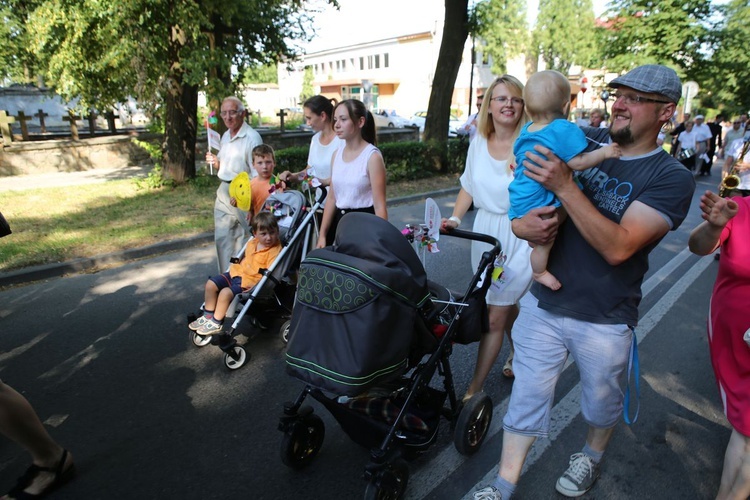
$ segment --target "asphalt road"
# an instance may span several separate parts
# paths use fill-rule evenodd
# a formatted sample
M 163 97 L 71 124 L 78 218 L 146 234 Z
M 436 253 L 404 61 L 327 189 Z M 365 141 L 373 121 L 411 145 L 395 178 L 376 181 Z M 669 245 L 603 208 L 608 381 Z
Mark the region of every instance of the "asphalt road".
M 286 375 L 283 362 L 284 346 L 275 330 L 258 331 L 244 322 L 240 338 L 253 356 L 244 368 L 232 373 L 223 366 L 221 350 L 211 346 L 196 348 L 189 340 L 184 318 L 201 304 L 204 279 L 215 270 L 213 247 L 203 246 L 146 259 L 96 273 L 69 276 L 0 291 L 0 377 L 28 397 L 53 435 L 75 455 L 80 476 L 54 496 L 60 499 L 204 498 L 305 499 L 361 498 L 366 483 L 360 478 L 370 453 L 354 444 L 321 406 L 313 404 L 327 427 L 324 445 L 317 459 L 304 471 L 288 470 L 279 460 L 281 434 L 276 428 L 283 403 L 296 397 L 303 386 Z M 687 233 L 700 221 L 696 202 L 683 228 L 670 234 L 652 255 L 652 267 L 646 283 L 639 330 L 641 370 L 639 420 L 631 427 L 621 424 L 605 457 L 601 479 L 585 498 L 712 499 L 718 487 L 723 453 L 730 431 L 722 412 L 708 357 L 704 323 L 717 264 L 711 257 L 699 258 L 686 252 Z M 505 348 L 485 387 L 496 406 L 491 437 L 477 454 L 467 459 L 454 450 L 449 425 L 443 425 L 436 445 L 410 465 L 409 498 L 460 499 L 494 475 L 502 437 L 498 429 L 512 384 L 500 375 Z M 585 430 L 577 406 L 578 375 L 574 364 L 567 369 L 557 390 L 554 436 L 536 444 L 518 490 L 518 498 L 559 498 L 553 484 L 567 465 L 568 456 L 581 448 Z M 427 255 L 426 266 L 430 279 L 461 289 L 471 273 L 465 244 L 441 238 L 439 254 Z M 28 458 L 17 445 L 0 439 L 0 492 L 9 489 L 28 464 Z M 459 394 L 467 387 L 476 350 L 475 346 L 457 346 L 451 358 Z M 416 203 L 388 209 L 395 227 L 422 220 L 424 204 Z M 453 198 L 445 197 L 437 200 L 447 215 Z M 699 180 L 699 194 L 709 182 Z

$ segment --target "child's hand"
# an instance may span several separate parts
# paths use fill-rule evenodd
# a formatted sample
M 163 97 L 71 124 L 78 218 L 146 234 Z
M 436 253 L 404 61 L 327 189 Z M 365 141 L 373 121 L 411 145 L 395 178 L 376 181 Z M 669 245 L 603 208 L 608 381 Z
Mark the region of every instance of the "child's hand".
M 230 197 L 230 205 L 233 207 L 237 207 L 237 202 L 236 198 L 232 197 Z
M 617 143 L 613 143 L 604 147 L 605 153 L 607 159 L 618 158 L 622 157 L 622 152 L 620 147 Z

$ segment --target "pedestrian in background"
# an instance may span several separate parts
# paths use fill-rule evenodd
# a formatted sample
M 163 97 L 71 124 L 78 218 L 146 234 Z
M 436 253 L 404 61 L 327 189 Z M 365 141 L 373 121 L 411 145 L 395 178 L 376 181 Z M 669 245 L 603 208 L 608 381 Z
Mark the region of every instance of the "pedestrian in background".
M 478 115 L 482 106 L 484 97 L 484 91 L 480 90 L 477 91 L 476 102 L 477 111 L 469 116 L 463 126 L 458 129 L 458 135 L 468 135 L 470 142 L 474 139 L 477 131 L 478 119 Z
M 717 500 L 750 498 L 750 317 L 747 313 L 747 306 L 750 301 L 750 198 L 722 198 L 708 190 L 701 198 L 702 223 L 692 231 L 689 241 L 689 250 L 698 255 L 707 255 L 720 247 L 722 256 L 710 303 L 707 328 L 711 361 L 727 419 L 733 428 L 726 450 Z
M 700 172 L 700 175 L 711 176 L 711 168 L 718 151 L 722 150 L 723 140 L 722 136 L 723 132 L 722 122 L 724 121 L 724 116 L 719 113 L 712 122 L 708 122 L 707 125 L 711 133 L 711 137 L 708 142 L 706 155 L 707 153 L 708 160 L 704 163 Z
M 214 211 L 215 233 L 214 237 L 217 253 L 218 268 L 220 273 L 228 269 L 231 260 L 242 248 L 249 236 L 249 225 L 247 221 L 247 213 L 237 207 L 237 201 L 229 195 L 229 185 L 240 172 L 246 172 L 251 179 L 257 175 L 252 166 L 252 150 L 263 143 L 260 135 L 245 122 L 246 110 L 241 100 L 233 96 L 229 96 L 222 101 L 220 114 L 227 128 L 221 139 L 221 144 L 218 156 L 208 151 L 205 160 L 210 164 L 216 165 L 218 178 L 222 181 L 217 190 Z
M 588 126 L 596 128 L 606 128 L 607 124 L 605 121 L 605 114 L 603 110 L 599 109 L 595 109 L 591 111 Z
M 670 152 L 672 156 L 677 157 L 678 152 L 677 147 L 679 143 L 679 134 L 683 132 L 686 128 L 686 124 L 690 121 L 691 115 L 690 113 L 683 113 L 683 121 L 678 125 L 669 133 L 672 138 L 672 143 Z
M 712 136 L 712 132 L 709 126 L 704 121 L 705 116 L 698 114 L 694 120 L 694 130 L 697 135 L 697 140 L 696 147 L 697 151 L 695 163 L 695 169 L 698 175 L 704 175 L 704 165 L 710 162 L 710 159 L 708 155 L 709 149 L 709 145 Z
M 530 248 L 526 242 L 519 239 L 512 233 L 508 213 L 510 206 L 508 187 L 513 179 L 513 144 L 518 137 L 524 124 L 528 121 L 523 100 L 523 84 L 512 75 L 503 75 L 494 80 L 487 90 L 485 99 L 479 113 L 478 132 L 476 138 L 470 144 L 464 172 L 460 179 L 461 185 L 451 217 L 442 221 L 441 228 L 446 232 L 458 227 L 473 201 L 477 209 L 473 227 L 473 231 L 494 236 L 499 240 L 506 259 L 502 266 L 509 279 L 505 288 L 499 290 L 491 285 L 486 296 L 489 314 L 489 332 L 482 332 L 473 377 L 463 399 L 465 401 L 482 390 L 486 379 L 500 352 L 506 333 L 511 343 L 511 354 L 503 369 L 503 375 L 509 378 L 513 377 L 511 329 L 519 311 L 518 302 L 531 283 Z M 471 242 L 471 269 L 477 269 L 483 253 L 491 248 L 487 243 Z
M 742 123 L 738 117 L 732 121 L 732 126 L 726 133 L 723 139 L 723 147 L 721 150 L 721 157 L 724 158 L 727 151 L 735 140 L 742 139 L 744 135 L 744 131 L 742 127 Z

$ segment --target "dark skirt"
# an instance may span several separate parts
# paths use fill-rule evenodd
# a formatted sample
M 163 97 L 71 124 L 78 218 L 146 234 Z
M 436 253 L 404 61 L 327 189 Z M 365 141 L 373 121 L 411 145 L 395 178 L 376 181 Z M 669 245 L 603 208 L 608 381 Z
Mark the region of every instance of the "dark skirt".
M 329 229 L 326 235 L 326 245 L 329 246 L 333 244 L 336 232 L 339 222 L 344 215 L 351 212 L 362 212 L 366 213 L 375 214 L 374 206 L 370 206 L 370 207 L 354 209 L 342 209 L 336 206 L 333 220 Z

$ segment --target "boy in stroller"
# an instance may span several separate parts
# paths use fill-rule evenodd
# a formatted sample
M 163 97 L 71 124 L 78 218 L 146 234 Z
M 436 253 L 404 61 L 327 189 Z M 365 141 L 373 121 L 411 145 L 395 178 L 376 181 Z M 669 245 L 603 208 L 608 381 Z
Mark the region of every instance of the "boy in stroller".
M 189 328 L 199 335 L 205 336 L 219 334 L 222 330 L 224 319 L 228 308 L 237 294 L 247 291 L 257 284 L 262 276 L 259 269 L 268 269 L 279 254 L 282 248 L 279 238 L 279 227 L 275 216 L 268 212 L 260 212 L 252 219 L 252 227 L 254 238 L 247 243 L 244 256 L 238 261 L 231 264 L 228 272 L 208 278 L 205 287 L 205 297 L 204 314 L 189 324 Z

